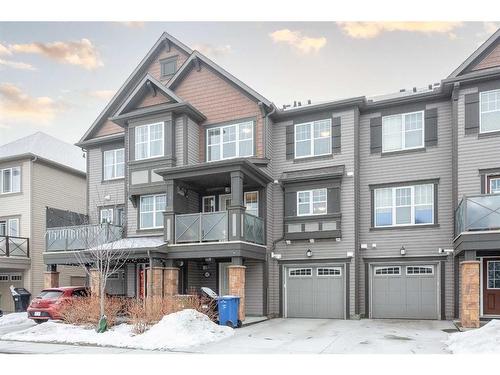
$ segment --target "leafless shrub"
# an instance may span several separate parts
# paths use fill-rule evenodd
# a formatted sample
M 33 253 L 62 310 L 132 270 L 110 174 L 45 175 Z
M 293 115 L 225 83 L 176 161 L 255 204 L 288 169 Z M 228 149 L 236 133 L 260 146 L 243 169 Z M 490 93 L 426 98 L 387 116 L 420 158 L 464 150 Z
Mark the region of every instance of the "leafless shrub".
M 63 303 L 60 313 L 63 320 L 70 324 L 89 326 L 94 326 L 98 323 L 100 314 L 100 298 L 96 296 L 74 298 Z M 107 317 L 108 326 L 112 326 L 116 324 L 117 317 L 126 312 L 126 302 L 122 298 L 109 296 L 104 298 L 104 310 Z

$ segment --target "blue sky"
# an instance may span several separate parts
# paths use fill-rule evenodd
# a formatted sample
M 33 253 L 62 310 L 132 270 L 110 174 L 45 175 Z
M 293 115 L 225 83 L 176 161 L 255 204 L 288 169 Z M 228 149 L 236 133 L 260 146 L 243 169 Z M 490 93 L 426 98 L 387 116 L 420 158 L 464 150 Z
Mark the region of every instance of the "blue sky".
M 401 88 L 422 87 L 444 78 L 474 51 L 499 25 L 491 22 L 455 23 L 394 23 L 376 22 L 368 23 L 302 22 L 219 23 L 193 22 L 112 23 L 80 22 L 56 23 L 46 22 L 0 22 L 0 145 L 40 130 L 71 143 L 78 141 L 104 107 L 111 94 L 118 89 L 163 31 L 167 31 L 189 46 L 200 50 L 233 74 L 279 106 L 296 100 L 316 102 L 362 95 L 372 95 L 396 92 Z

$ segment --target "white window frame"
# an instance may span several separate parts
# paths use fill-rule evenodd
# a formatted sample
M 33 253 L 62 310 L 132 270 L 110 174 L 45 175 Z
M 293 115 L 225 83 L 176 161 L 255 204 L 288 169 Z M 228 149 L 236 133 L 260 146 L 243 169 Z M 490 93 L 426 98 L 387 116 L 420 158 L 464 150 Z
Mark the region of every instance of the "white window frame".
M 309 190 L 297 191 L 296 196 L 296 204 L 297 216 L 315 216 L 324 215 L 328 214 L 328 192 L 327 188 L 322 188 L 318 189 L 313 189 Z M 325 192 L 325 198 L 324 202 L 326 208 L 324 213 L 313 213 L 313 204 L 316 203 L 321 203 L 324 201 L 317 202 L 313 202 L 313 191 L 324 190 Z M 308 193 L 310 198 L 309 201 L 309 212 L 304 214 L 305 213 L 299 213 L 299 193 Z
M 434 268 L 436 268 L 432 265 L 408 265 L 406 266 L 405 267 L 405 272 L 407 276 L 421 276 L 434 275 Z M 432 271 L 429 273 L 426 272 L 422 273 L 410 273 L 408 272 L 409 268 L 429 269 Z
M 308 278 L 312 277 L 312 268 L 306 267 L 298 267 L 296 268 L 289 268 L 288 271 L 288 276 L 292 278 Z M 300 271 L 301 270 L 306 270 L 306 272 L 309 271 L 309 274 L 303 275 L 292 275 L 292 272 L 296 271 Z
M 206 213 L 207 212 L 214 212 L 216 211 L 215 202 L 215 195 L 212 195 L 208 196 L 203 196 L 202 199 L 202 212 Z M 211 199 L 213 202 L 213 210 L 211 211 L 206 211 L 205 208 L 205 201 L 209 199 Z
M 13 274 L 10 274 L 10 281 L 15 282 L 17 281 L 18 282 L 23 280 L 22 275 L 23 274 L 17 273 Z M 17 280 L 15 279 L 18 278 Z
M 258 217 L 259 215 L 259 205 L 260 201 L 259 196 L 259 192 L 257 191 L 247 191 L 249 192 L 244 192 L 244 202 L 245 208 L 247 205 L 247 194 L 251 194 L 255 193 L 257 198 L 257 215 L 254 215 Z
M 425 111 L 421 111 L 409 112 L 405 113 L 390 115 L 382 117 L 382 153 L 389 153 L 409 150 L 425 148 Z M 385 135 L 384 128 L 384 120 L 386 120 L 395 117 L 401 117 L 401 148 L 396 150 L 385 150 L 384 143 Z M 420 113 L 422 117 L 422 130 L 421 145 L 412 147 L 406 147 L 406 141 L 405 136 L 406 132 L 406 116 L 409 115 L 417 114 Z
M 159 122 L 155 123 L 147 124 L 144 125 L 136 126 L 134 130 L 135 134 L 135 160 L 145 160 L 154 158 L 163 157 L 165 153 L 165 143 L 164 145 L 165 137 L 165 127 L 164 122 Z M 161 125 L 161 154 L 157 155 L 151 156 L 151 127 Z M 144 142 L 138 142 L 138 129 L 142 129 L 147 127 L 147 140 Z M 138 144 L 146 144 L 147 148 L 147 156 L 142 158 L 138 156 Z
M 496 110 L 486 111 L 482 111 L 482 107 L 483 95 L 488 94 L 495 92 L 500 92 L 500 88 L 495 90 L 491 90 L 480 92 L 479 97 L 479 132 L 483 134 L 487 133 L 498 132 L 500 131 L 500 125 L 498 129 L 497 129 L 485 131 L 482 130 L 482 117 L 483 113 L 489 113 L 500 112 L 500 108 Z
M 9 236 L 16 237 L 20 237 L 20 222 L 19 218 L 12 218 L 7 220 L 6 219 L 7 225 L 7 232 Z M 12 234 L 12 228 L 11 223 L 16 223 L 15 225 L 17 234 Z
M 376 277 L 395 276 L 401 276 L 401 266 L 376 266 L 373 271 L 373 275 Z M 377 270 L 378 271 L 384 269 L 398 269 L 398 273 L 383 273 L 377 274 Z
M 500 290 L 500 288 L 489 288 L 489 264 L 492 263 L 499 263 L 500 261 L 496 260 L 488 260 L 487 262 L 487 266 L 485 271 L 486 273 L 486 288 L 489 290 Z
M 99 223 L 102 224 L 103 222 L 103 212 L 105 212 L 106 211 L 111 213 L 109 217 L 108 223 L 111 224 L 115 223 L 114 222 L 114 209 L 109 207 L 102 207 L 101 209 L 100 207 Z
M 234 123 L 229 124 L 221 126 L 217 126 L 206 129 L 205 134 L 206 138 L 205 143 L 206 156 L 205 157 L 206 162 L 211 162 L 223 160 L 227 160 L 242 157 L 251 157 L 255 156 L 255 129 L 254 121 L 252 120 L 250 121 L 245 121 Z M 252 146 L 252 152 L 250 155 L 246 155 L 240 156 L 240 127 L 243 125 L 250 125 L 252 137 L 251 138 L 243 139 L 241 141 L 247 141 L 251 140 Z M 218 142 L 210 146 L 211 147 L 219 147 L 219 159 L 209 160 L 209 142 L 208 144 L 209 139 L 208 135 L 210 131 L 217 130 L 215 129 L 219 129 L 219 138 Z M 228 142 L 224 142 L 223 137 L 223 130 L 231 127 L 236 127 L 236 137 L 235 141 Z M 223 157 L 224 144 L 232 143 L 235 142 L 235 156 Z
M 430 184 L 406 185 L 380 188 L 374 189 L 373 198 L 373 223 L 375 228 L 396 227 L 412 226 L 435 225 L 435 198 L 435 183 L 428 183 Z M 421 185 L 428 185 L 432 186 L 432 205 L 432 212 L 431 216 L 432 218 L 432 222 L 426 223 L 415 223 L 415 208 L 422 205 L 415 205 L 415 186 L 419 186 Z M 411 202 L 410 206 L 411 210 L 411 223 L 396 224 L 396 189 L 404 189 L 409 187 L 411 190 Z M 377 190 L 382 190 L 385 189 L 392 189 L 392 206 L 386 206 L 376 207 L 376 194 Z M 392 212 L 392 225 L 377 225 L 377 218 L 376 216 L 377 208 L 384 208 L 386 209 L 391 208 Z M 402 205 L 397 207 L 403 207 Z
M 119 148 L 117 149 L 116 149 L 104 151 L 103 156 L 103 179 L 106 181 L 120 179 L 124 178 L 125 170 L 125 153 L 124 148 Z M 113 163 L 109 165 L 107 164 L 106 163 L 106 155 L 108 154 L 112 154 L 113 156 Z M 109 166 L 113 167 L 112 171 L 112 176 L 110 177 L 106 177 L 106 167 Z M 122 152 L 123 154 L 123 162 L 118 163 L 117 160 L 117 156 L 118 152 Z M 123 165 L 123 175 L 118 176 L 118 172 L 117 174 L 119 164 L 120 165 Z
M 12 194 L 21 192 L 22 187 L 21 186 L 21 167 L 19 166 L 14 166 L 16 167 L 12 167 L 0 169 L 0 195 Z M 10 191 L 4 191 L 4 172 L 9 170 L 10 172 Z M 14 171 L 18 171 L 19 177 L 18 186 L 19 190 L 14 190 Z
M 144 195 L 140 196 L 139 203 L 139 222 L 140 220 L 139 226 L 141 230 L 156 229 L 160 229 L 164 227 L 163 219 L 160 225 L 159 226 L 156 222 L 156 214 L 159 212 L 165 212 L 157 210 L 156 203 L 156 197 L 163 196 L 165 197 L 165 203 L 166 201 L 166 194 L 153 194 L 149 195 Z M 142 199 L 147 197 L 153 197 L 153 211 L 143 211 L 142 208 Z M 153 215 L 153 226 L 151 227 L 144 227 L 142 223 L 142 214 L 144 213 L 152 213 Z
M 297 124 L 294 125 L 294 158 L 297 159 L 315 157 L 327 155 L 333 155 L 332 144 L 332 122 L 331 118 L 327 118 L 319 120 Z M 307 155 L 297 156 L 297 127 L 306 125 L 310 125 L 310 132 L 309 136 L 310 148 L 311 152 Z M 314 135 L 314 127 L 321 122 L 323 122 L 326 121 L 329 123 L 330 133 L 328 137 L 319 137 L 315 138 Z M 328 138 L 329 140 L 329 145 L 328 152 L 320 154 L 315 154 L 314 144 L 315 144 L 314 140 L 319 139 L 325 139 Z
M 500 194 L 500 191 L 494 192 L 493 191 L 493 181 L 499 181 L 500 183 L 500 177 L 498 177 L 488 178 L 489 182 L 489 193 L 492 194 Z
M 9 282 L 10 280 L 9 274 L 0 274 L 0 282 Z
M 317 267 L 316 272 L 316 276 L 319 277 L 341 277 L 342 275 L 342 267 Z M 325 269 L 332 270 L 339 273 L 334 274 L 322 275 L 319 274 L 319 270 L 321 269 Z

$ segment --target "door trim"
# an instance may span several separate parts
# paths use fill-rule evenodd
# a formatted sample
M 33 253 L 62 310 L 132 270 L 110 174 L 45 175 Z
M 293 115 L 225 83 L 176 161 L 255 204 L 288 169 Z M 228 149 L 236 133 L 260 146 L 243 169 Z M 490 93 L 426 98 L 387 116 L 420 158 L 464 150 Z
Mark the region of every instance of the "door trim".
M 478 257 L 478 258 L 480 262 L 480 276 L 479 274 L 480 280 L 480 318 L 482 318 L 500 317 L 500 315 L 498 315 L 484 314 L 484 303 L 483 305 L 484 298 L 483 291 L 484 285 L 483 281 L 484 271 L 484 264 L 483 260 L 485 259 L 489 259 L 493 258 L 496 259 L 500 259 L 500 255 L 492 255 L 494 256 L 488 255 L 488 256 L 484 256 Z

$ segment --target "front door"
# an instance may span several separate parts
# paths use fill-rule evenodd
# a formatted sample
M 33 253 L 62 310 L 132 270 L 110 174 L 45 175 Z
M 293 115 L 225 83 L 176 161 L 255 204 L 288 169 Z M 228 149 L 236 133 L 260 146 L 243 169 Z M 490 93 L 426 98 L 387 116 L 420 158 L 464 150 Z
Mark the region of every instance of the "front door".
M 226 211 L 230 205 L 231 203 L 231 194 L 224 194 L 219 196 L 219 211 Z
M 500 315 L 500 258 L 483 258 L 483 315 Z
M 219 264 L 219 289 L 218 293 L 220 296 L 227 295 L 228 295 L 229 291 L 228 265 L 231 265 L 231 262 L 222 262 L 220 263 Z

